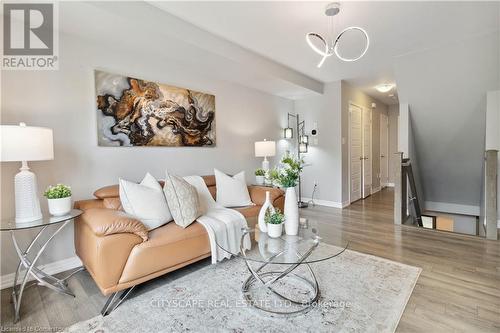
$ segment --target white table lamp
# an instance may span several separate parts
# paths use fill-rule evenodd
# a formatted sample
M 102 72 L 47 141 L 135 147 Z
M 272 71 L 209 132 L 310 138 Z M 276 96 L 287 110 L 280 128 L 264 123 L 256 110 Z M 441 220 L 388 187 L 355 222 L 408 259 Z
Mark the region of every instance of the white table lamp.
M 26 161 L 32 161 L 51 160 L 54 158 L 53 147 L 53 134 L 52 130 L 47 128 L 26 126 L 25 122 L 18 125 L 0 125 L 1 162 L 5 162 L 18 161 L 23 162 L 19 172 L 15 175 L 15 194 L 16 222 L 28 222 L 37 220 L 42 218 L 38 194 L 37 183 L 35 174 L 31 172 Z
M 270 157 L 275 156 L 276 152 L 276 145 L 274 141 L 270 141 L 264 140 L 265 141 L 261 141 L 255 142 L 255 156 L 258 157 L 264 157 L 264 159 L 262 163 L 262 167 L 265 171 L 269 170 L 269 162 L 266 157 Z

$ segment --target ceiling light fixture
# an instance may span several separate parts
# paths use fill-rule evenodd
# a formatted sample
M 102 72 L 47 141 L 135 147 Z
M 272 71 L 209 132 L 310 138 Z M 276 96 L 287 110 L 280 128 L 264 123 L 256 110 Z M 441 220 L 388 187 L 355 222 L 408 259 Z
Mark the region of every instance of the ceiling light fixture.
M 351 62 L 358 60 L 364 56 L 369 47 L 369 38 L 367 32 L 362 28 L 354 26 L 343 29 L 335 38 L 333 32 L 333 17 L 337 15 L 340 11 L 340 3 L 335 2 L 327 5 L 325 9 L 325 14 L 329 19 L 329 34 L 331 38 L 324 39 L 320 34 L 313 32 L 306 34 L 306 40 L 309 46 L 317 53 L 323 57 L 316 67 L 320 68 L 322 66 L 326 59 L 334 54 L 342 61 Z M 344 57 L 340 55 L 338 50 L 339 42 L 344 34 L 350 31 L 359 31 L 364 35 L 366 42 L 365 48 L 358 57 L 350 58 Z M 313 42 L 313 38 L 319 40 L 323 49 L 318 48 Z
M 376 90 L 382 93 L 386 93 L 393 89 L 394 88 L 394 84 L 393 84 L 383 83 L 385 84 L 380 84 L 375 87 Z

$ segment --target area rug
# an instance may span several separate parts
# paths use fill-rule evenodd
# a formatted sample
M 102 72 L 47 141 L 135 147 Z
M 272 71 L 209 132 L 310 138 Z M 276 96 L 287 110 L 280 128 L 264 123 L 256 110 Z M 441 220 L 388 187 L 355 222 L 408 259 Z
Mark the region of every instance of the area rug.
M 178 278 L 166 282 L 158 287 L 125 301 L 120 307 L 106 317 L 98 316 L 87 321 L 78 323 L 68 328 L 67 332 L 243 332 L 394 332 L 422 269 L 373 256 L 348 250 L 337 257 L 319 263 L 311 264 L 320 286 L 320 297 L 316 305 L 306 312 L 291 316 L 275 315 L 259 310 L 244 302 L 241 292 L 241 285 L 248 276 L 248 272 L 242 259 L 236 258 L 214 265 L 205 266 Z M 321 246 L 316 251 L 332 251 L 326 246 Z

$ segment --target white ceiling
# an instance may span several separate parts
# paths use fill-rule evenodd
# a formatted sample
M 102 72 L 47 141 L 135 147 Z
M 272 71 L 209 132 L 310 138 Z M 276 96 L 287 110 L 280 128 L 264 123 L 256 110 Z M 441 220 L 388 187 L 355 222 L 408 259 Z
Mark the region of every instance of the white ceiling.
M 154 2 L 153 5 L 205 30 L 320 81 L 329 82 L 343 79 L 359 87 L 369 94 L 388 104 L 395 102 L 386 95 L 378 93 L 374 88 L 375 84 L 389 82 L 394 84 L 393 62 L 396 57 L 435 48 L 441 45 L 498 30 L 498 2 L 343 2 L 337 25 L 338 29 L 353 25 L 365 28 L 370 36 L 371 46 L 365 57 L 355 63 L 346 63 L 332 57 L 328 59 L 321 69 L 316 68 L 319 58 L 305 42 L 305 33 L 312 32 L 326 34 L 327 20 L 323 13 L 327 2 L 250 2 Z

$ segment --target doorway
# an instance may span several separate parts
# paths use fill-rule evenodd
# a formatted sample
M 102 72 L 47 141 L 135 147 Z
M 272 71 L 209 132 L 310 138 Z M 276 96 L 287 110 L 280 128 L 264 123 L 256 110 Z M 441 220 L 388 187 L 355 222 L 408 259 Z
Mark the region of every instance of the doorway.
M 372 114 L 371 109 L 362 107 L 350 102 L 349 107 L 349 196 L 349 203 L 366 198 L 372 194 Z

